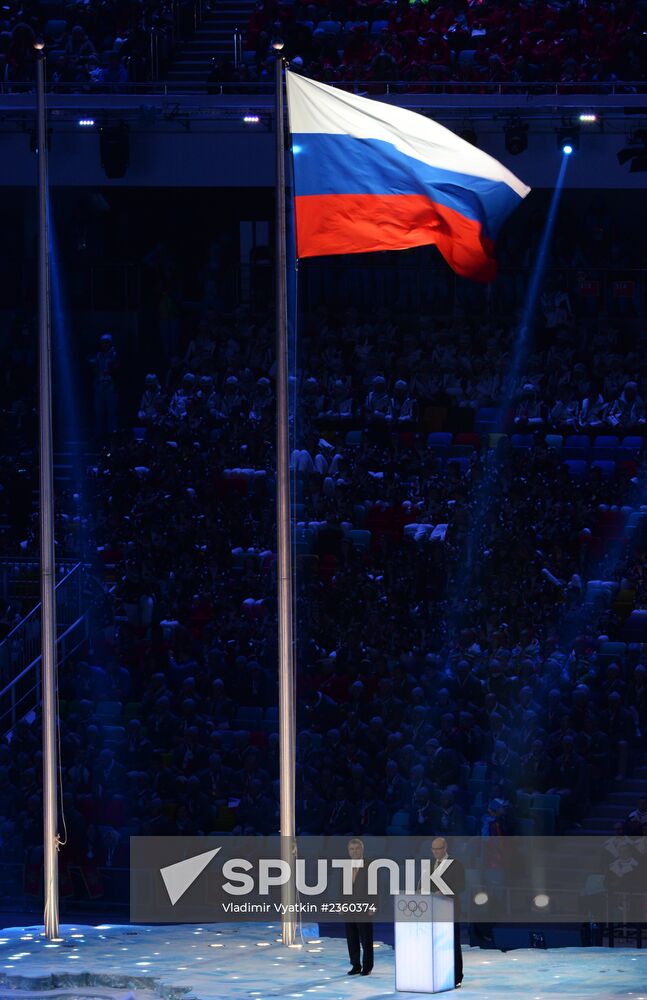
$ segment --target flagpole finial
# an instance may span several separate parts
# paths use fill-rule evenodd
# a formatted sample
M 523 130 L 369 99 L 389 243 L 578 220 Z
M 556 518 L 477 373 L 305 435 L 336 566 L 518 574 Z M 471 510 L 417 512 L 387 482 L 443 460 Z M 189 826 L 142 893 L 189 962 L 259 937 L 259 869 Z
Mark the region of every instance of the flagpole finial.
M 275 37 L 271 43 L 271 47 L 277 52 L 281 52 L 284 47 L 284 41 L 279 37 Z

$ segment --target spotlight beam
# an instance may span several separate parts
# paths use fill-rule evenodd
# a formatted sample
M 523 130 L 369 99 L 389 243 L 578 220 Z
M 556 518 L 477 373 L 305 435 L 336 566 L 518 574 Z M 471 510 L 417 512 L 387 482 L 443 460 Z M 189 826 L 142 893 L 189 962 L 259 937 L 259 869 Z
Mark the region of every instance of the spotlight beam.
M 569 155 L 563 155 L 531 277 L 521 320 L 515 341 L 511 362 L 505 378 L 495 426 L 502 426 L 504 417 L 512 403 L 521 371 L 528 353 L 549 250 L 553 234 L 569 159 Z M 500 489 L 499 465 L 495 459 L 486 469 L 478 488 L 472 521 L 461 562 L 461 568 L 455 580 L 455 591 L 452 602 L 453 624 L 459 626 L 475 579 L 478 549 L 486 535 L 487 523 Z

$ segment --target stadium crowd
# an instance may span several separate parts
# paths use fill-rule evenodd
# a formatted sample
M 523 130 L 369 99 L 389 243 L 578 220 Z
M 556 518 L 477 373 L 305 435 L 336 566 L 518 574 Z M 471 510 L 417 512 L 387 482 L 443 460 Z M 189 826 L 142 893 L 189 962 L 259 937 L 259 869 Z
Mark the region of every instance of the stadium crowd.
M 0 80 L 7 84 L 31 82 L 35 77 L 34 41 L 39 37 L 45 39 L 48 56 L 48 77 L 52 83 L 107 84 L 145 81 L 150 70 L 151 33 L 155 33 L 158 47 L 158 57 L 163 68 L 168 63 L 178 32 L 186 33 L 193 28 L 193 8 L 187 2 L 177 3 L 167 0 L 138 4 L 119 3 L 109 4 L 95 0 L 40 4 L 7 0 L 0 14 Z
M 314 3 L 307 0 L 285 3 L 280 0 L 259 0 L 248 24 L 246 46 L 248 57 L 239 68 L 219 66 L 220 78 L 252 81 L 271 79 L 272 37 L 283 37 L 288 58 L 308 76 L 330 82 L 401 82 L 414 89 L 419 84 L 457 82 L 484 85 L 503 82 L 520 85 L 546 81 L 572 84 L 645 81 L 647 70 L 647 47 L 643 36 L 647 25 L 645 4 L 611 3 L 602 1 L 550 3 L 546 2 L 513 3 L 500 0 L 466 0 L 444 3 L 404 0 L 389 2 L 353 0 Z
M 647 75 L 647 11 L 644 3 L 610 3 L 606 0 L 513 3 L 502 0 L 460 0 L 444 3 L 403 0 L 335 0 L 319 3 L 306 0 L 259 0 L 247 24 L 244 60 L 239 64 L 214 63 L 210 82 L 261 82 L 273 79 L 271 39 L 278 34 L 286 41 L 286 52 L 294 67 L 301 67 L 308 76 L 332 82 L 398 82 L 408 87 L 456 81 L 484 85 L 504 82 L 523 86 L 547 81 L 568 84 L 641 83 Z M 166 72 L 179 38 L 194 31 L 194 3 L 159 0 L 143 4 L 107 4 L 96 0 L 40 4 L 7 0 L 0 16 L 0 79 L 6 84 L 30 82 L 34 77 L 34 39 L 42 35 L 48 44 L 51 83 L 112 85 L 151 79 L 151 36 L 155 35 L 157 74 Z
M 305 833 L 545 833 L 575 828 L 613 780 L 628 776 L 643 754 L 647 707 L 644 442 L 647 392 L 644 345 L 635 322 L 588 319 L 558 282 L 546 287 L 532 349 L 510 383 L 515 327 L 502 319 L 438 318 L 391 309 L 323 309 L 305 316 L 297 369 L 292 461 L 298 628 L 298 830 Z M 64 807 L 69 840 L 61 852 L 65 891 L 72 891 L 77 872 L 91 897 L 105 892 L 105 869 L 127 866 L 127 837 L 136 834 L 278 831 L 273 336 L 270 314 L 244 307 L 227 314 L 207 304 L 180 351 L 144 378 L 138 410 L 111 435 L 88 479 L 95 510 L 91 529 L 97 565 L 113 585 L 111 613 L 60 673 Z M 12 858 L 30 860 L 37 872 L 41 840 L 39 727 L 24 721 L 0 749 L 0 817 Z M 627 815 L 621 834 L 647 833 L 644 802 Z M 112 363 L 105 368 L 116 381 L 126 376 Z M 178 338 L 160 330 L 161 339 L 175 348 Z
M 548 832 L 575 826 L 612 779 L 626 776 L 644 751 L 647 699 L 644 619 L 631 624 L 633 610 L 645 607 L 645 518 L 641 515 L 645 374 L 638 356 L 606 325 L 585 334 L 574 317 L 566 319 L 528 361 L 502 425 L 491 424 L 510 344 L 510 329 L 431 328 L 429 319 L 382 314 L 368 320 L 350 312 L 314 318 L 304 343 L 294 467 L 299 634 L 299 830 L 311 833 L 475 833 Z M 227 319 L 206 313 L 180 362 L 145 379 L 136 426 L 116 433 L 94 472 L 97 556 L 116 585 L 113 617 L 60 677 L 67 845 L 61 861 L 82 871 L 89 894 L 102 892 L 99 868 L 124 865 L 129 833 L 276 832 L 278 822 L 273 448 L 272 331 L 267 317 L 240 313 Z M 0 811 L 15 844 L 34 854 L 41 839 L 37 727 L 22 723 L 2 751 Z

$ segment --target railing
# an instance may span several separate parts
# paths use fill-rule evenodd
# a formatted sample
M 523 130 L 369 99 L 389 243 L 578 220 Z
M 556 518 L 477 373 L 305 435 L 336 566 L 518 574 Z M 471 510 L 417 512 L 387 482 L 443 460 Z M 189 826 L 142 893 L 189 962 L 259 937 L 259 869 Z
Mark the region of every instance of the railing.
M 374 95 L 407 95 L 424 96 L 447 95 L 471 97 L 480 96 L 567 97 L 575 98 L 616 97 L 625 98 L 647 94 L 647 81 L 636 81 L 597 83 L 580 82 L 576 83 L 551 82 L 533 83 L 511 83 L 507 82 L 467 83 L 460 81 L 450 81 L 442 83 L 399 81 L 344 81 L 332 85 L 354 93 Z M 205 93 L 207 89 L 206 81 L 171 82 L 163 80 L 131 81 L 119 83 L 90 82 L 76 83 L 49 83 L 47 88 L 50 93 L 88 94 L 115 93 L 150 94 Z M 247 83 L 233 81 L 209 85 L 209 95 L 273 96 L 274 84 L 257 82 Z M 34 84 L 30 82 L 1 82 L 0 95 L 34 93 Z M 184 36 L 174 27 L 168 31 L 175 47 Z
M 548 81 L 531 83 L 523 82 L 500 82 L 492 81 L 470 83 L 452 80 L 444 82 L 393 81 L 368 81 L 334 82 L 333 86 L 356 92 L 396 94 L 426 94 L 515 95 L 550 95 L 554 96 L 565 95 L 573 96 L 577 95 L 624 96 L 647 93 L 647 81 L 587 82 L 552 82 Z
M 0 692 L 0 734 L 3 735 L 12 730 L 19 721 L 39 706 L 41 699 L 41 664 L 42 658 L 39 654 L 35 660 L 26 667 L 8 684 Z M 65 662 L 88 638 L 88 620 L 86 615 L 82 615 L 58 637 L 56 659 L 59 666 Z M 37 637 L 40 639 L 40 628 Z
M 40 603 L 0 644 L 0 682 L 5 685 L 0 692 L 0 734 L 6 733 L 41 703 Z M 100 600 L 114 588 L 106 588 L 91 574 L 86 573 L 84 565 L 78 562 L 56 587 L 57 634 L 56 649 L 56 661 L 59 666 L 85 642 L 89 635 L 91 613 Z
M 150 29 L 149 46 L 149 60 L 150 76 L 153 81 L 157 81 L 159 78 L 159 31 L 155 28 Z
M 242 64 L 243 38 L 243 34 L 239 28 L 235 28 L 233 34 L 233 53 L 234 67 L 237 68 Z
M 39 592 L 39 582 L 40 562 L 32 557 L 0 558 L 0 596 L 6 601 L 12 596 L 19 599 Z M 79 561 L 75 559 L 59 559 L 56 564 L 57 572 L 61 578 L 67 576 Z
M 0 644 L 0 683 L 10 684 L 17 675 L 30 667 L 40 655 L 40 620 L 41 606 L 39 603 L 6 637 Z M 83 595 L 84 573 L 82 563 L 77 563 L 55 587 L 57 622 L 60 630 L 64 631 L 77 622 L 83 613 Z
M 157 84 L 161 75 L 165 76 L 173 53 L 177 47 L 200 27 L 203 17 L 203 9 L 202 0 L 193 0 L 192 4 L 183 3 L 179 0 L 173 0 L 171 13 L 166 21 L 158 19 L 152 24 L 148 24 L 149 42 L 145 57 L 147 82 L 128 83 L 127 88 L 136 88 L 139 93 L 144 88 Z M 108 89 L 110 93 L 115 92 L 111 83 Z M 121 93 L 130 91 L 124 90 L 122 85 Z

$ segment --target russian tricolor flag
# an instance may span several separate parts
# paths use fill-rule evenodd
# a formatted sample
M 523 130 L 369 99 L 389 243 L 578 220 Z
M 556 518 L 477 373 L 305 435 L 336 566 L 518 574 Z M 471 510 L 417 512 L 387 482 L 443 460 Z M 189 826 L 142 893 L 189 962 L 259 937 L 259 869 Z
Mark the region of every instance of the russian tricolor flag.
M 498 161 L 427 117 L 390 104 L 365 99 L 290 72 L 286 73 L 289 117 L 294 164 L 297 257 L 402 249 L 433 243 L 456 273 L 476 280 L 489 281 L 495 277 L 494 243 L 503 221 L 531 190 Z

